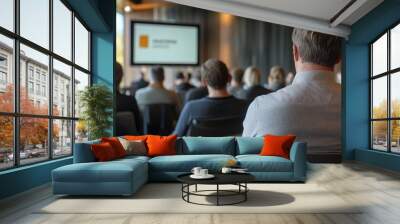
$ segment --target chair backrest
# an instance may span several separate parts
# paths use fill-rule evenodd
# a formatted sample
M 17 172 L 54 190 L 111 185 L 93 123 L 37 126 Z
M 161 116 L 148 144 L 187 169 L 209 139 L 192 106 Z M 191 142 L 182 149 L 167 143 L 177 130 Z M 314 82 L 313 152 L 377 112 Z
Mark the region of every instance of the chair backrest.
M 127 111 L 125 112 L 117 112 L 116 117 L 116 134 L 117 136 L 130 135 L 138 135 L 138 133 L 134 115 L 132 112 Z
M 214 137 L 227 136 L 238 136 L 242 134 L 243 128 L 242 123 L 245 117 L 241 116 L 229 116 L 231 117 L 211 118 L 194 118 L 191 122 L 187 131 L 186 136 L 198 136 L 211 137 L 216 136 Z
M 172 132 L 174 128 L 173 125 L 177 115 L 176 108 L 175 104 L 148 104 L 143 107 L 143 128 L 144 134 L 168 135 Z

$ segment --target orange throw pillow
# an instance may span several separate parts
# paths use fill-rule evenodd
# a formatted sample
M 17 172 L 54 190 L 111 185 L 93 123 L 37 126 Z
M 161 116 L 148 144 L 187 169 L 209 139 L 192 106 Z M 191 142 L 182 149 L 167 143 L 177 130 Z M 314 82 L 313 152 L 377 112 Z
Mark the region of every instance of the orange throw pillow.
M 96 144 L 92 144 L 91 147 L 91 149 L 97 161 L 101 162 L 113 160 L 117 158 L 117 157 L 113 148 L 111 144 L 107 142 L 103 142 L 103 143 Z
M 117 137 L 103 137 L 101 140 L 101 142 L 107 142 L 111 145 L 114 150 L 117 157 L 118 158 L 125 157 L 126 155 L 126 151 L 123 146 L 120 142 Z
M 168 136 L 164 136 L 148 135 L 146 140 L 148 149 L 148 156 L 152 157 L 166 155 L 175 155 L 176 153 L 176 142 L 177 136 L 175 135 Z
M 125 140 L 134 141 L 146 141 L 147 137 L 146 135 L 139 136 L 127 135 L 129 136 L 123 136 L 123 138 L 127 139 Z
M 287 159 L 291 158 L 290 157 L 290 150 L 292 145 L 296 138 L 297 137 L 293 135 L 279 136 L 269 135 L 265 135 L 264 138 L 264 144 L 262 149 L 260 153 L 260 155 L 265 156 L 276 156 L 283 157 Z

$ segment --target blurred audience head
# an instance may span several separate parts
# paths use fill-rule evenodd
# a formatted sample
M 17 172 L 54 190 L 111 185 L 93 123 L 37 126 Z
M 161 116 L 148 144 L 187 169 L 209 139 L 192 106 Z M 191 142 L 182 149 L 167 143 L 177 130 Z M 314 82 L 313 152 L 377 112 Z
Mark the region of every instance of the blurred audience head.
M 293 55 L 295 63 L 296 70 L 302 70 L 306 64 L 310 64 L 316 66 L 333 70 L 334 65 L 340 61 L 341 49 L 341 43 L 342 41 L 340 37 L 330 35 L 317 32 L 311 31 L 295 28 L 292 33 L 293 51 Z
M 261 81 L 261 74 L 259 70 L 255 67 L 251 66 L 253 67 L 247 67 L 244 73 L 244 80 L 246 87 L 250 87 L 258 85 L 260 85 Z
M 116 63 L 116 78 L 117 88 L 118 88 L 122 80 L 123 76 L 123 69 L 121 64 L 120 63 Z
M 164 69 L 160 66 L 156 66 L 158 67 L 154 67 L 151 69 L 150 76 L 150 82 L 153 83 L 157 83 L 162 84 L 164 80 L 165 76 L 164 78 Z
M 230 80 L 230 77 L 229 72 L 226 65 L 221 61 L 216 59 L 208 59 L 201 67 L 201 74 L 203 79 L 207 85 L 208 86 L 212 88 L 217 90 L 226 89 L 227 84 Z
M 243 81 L 243 77 L 244 73 L 243 69 L 239 68 L 234 68 L 231 73 L 232 79 L 231 83 L 234 87 L 235 85 L 239 86 L 242 85 Z
M 145 77 L 145 72 L 144 71 L 140 71 L 139 75 L 140 79 L 144 79 Z
M 275 91 L 285 86 L 285 72 L 283 68 L 279 66 L 274 66 L 270 69 L 270 73 L 268 77 L 268 88 L 273 91 Z
M 286 79 L 286 85 L 291 85 L 293 81 L 295 76 L 294 73 L 290 72 L 288 74 L 287 72 Z
M 180 71 L 176 73 L 175 78 L 177 80 L 184 80 L 185 77 L 184 76 L 183 72 Z
M 189 83 L 191 81 L 192 77 L 192 73 L 191 72 L 187 72 L 185 75 L 185 81 Z

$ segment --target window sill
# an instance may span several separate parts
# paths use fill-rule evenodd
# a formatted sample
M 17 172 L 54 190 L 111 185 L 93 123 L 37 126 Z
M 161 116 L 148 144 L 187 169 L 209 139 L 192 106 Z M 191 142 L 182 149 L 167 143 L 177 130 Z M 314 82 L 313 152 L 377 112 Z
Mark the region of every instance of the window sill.
M 67 156 L 69 157 L 64 157 L 57 159 L 50 160 L 36 163 L 35 164 L 25 165 L 20 167 L 12 168 L 6 170 L 0 171 L 0 176 L 8 174 L 25 170 L 33 168 L 51 164 L 68 160 L 72 160 L 73 156 Z

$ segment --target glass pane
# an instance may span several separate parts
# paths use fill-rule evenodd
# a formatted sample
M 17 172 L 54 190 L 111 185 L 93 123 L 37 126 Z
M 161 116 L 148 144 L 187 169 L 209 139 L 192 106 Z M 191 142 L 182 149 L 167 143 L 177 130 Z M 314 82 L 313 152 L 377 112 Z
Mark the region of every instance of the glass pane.
M 0 170 L 3 169 L 7 168 L 12 167 L 14 163 L 13 144 L 13 118 L 9 116 L 0 116 L 0 166 Z
M 14 102 L 14 87 L 13 58 L 13 40 L 2 35 L 0 35 L 0 112 L 13 112 Z
M 48 48 L 49 44 L 49 0 L 34 0 L 36 1 L 28 0 L 20 0 L 20 32 L 22 36 L 31 41 L 43 47 Z
M 376 79 L 374 79 L 372 85 L 373 83 L 373 100 L 372 98 L 373 104 L 373 113 L 372 117 L 375 118 L 386 118 L 387 116 L 387 76 Z
M 391 75 L 391 116 L 393 117 L 400 118 L 400 76 L 400 72 L 396 73 Z
M 391 69 L 399 68 L 400 66 L 400 24 L 391 30 Z
M 21 81 L 20 94 L 20 109 L 22 113 L 29 114 L 34 114 L 47 115 L 48 113 L 49 96 L 48 89 L 48 66 L 49 58 L 48 56 L 21 44 L 20 83 Z
M 393 120 L 395 121 L 391 121 L 391 142 L 392 140 L 391 151 L 393 152 L 400 153 L 400 120 Z
M 80 71 L 80 70 L 75 69 L 75 117 L 79 117 L 81 113 L 80 102 L 80 92 L 84 90 L 85 88 L 85 87 L 89 86 L 89 75 Z
M 59 61 L 54 59 L 53 62 L 53 92 L 52 90 L 53 98 L 53 115 L 65 117 L 72 117 L 72 74 L 71 76 L 72 71 L 71 66 L 65 64 Z
M 68 59 L 68 60 L 72 60 L 71 55 L 71 49 L 72 43 L 71 44 L 72 35 L 72 24 L 71 20 L 72 16 L 72 12 L 59 0 L 53 0 L 53 18 L 54 16 L 53 23 L 53 51 L 58 54 Z
M 86 69 L 89 69 L 89 33 L 86 29 L 76 17 L 75 20 L 75 63 Z
M 69 155 L 73 154 L 72 153 L 72 121 L 70 120 L 53 120 L 53 136 L 52 134 L 53 142 L 53 157 L 59 157 Z
M 20 163 L 25 164 L 32 163 L 48 159 L 49 158 L 48 147 L 48 119 L 39 118 L 21 117 L 20 120 Z
M 14 0 L 1 0 L 0 3 L 0 26 L 9 30 L 12 31 L 14 30 L 13 25 L 14 27 L 13 19 L 14 21 Z
M 373 149 L 385 151 L 387 151 L 387 121 L 373 121 L 372 124 L 372 133 Z
M 387 34 L 385 34 L 374 43 L 373 42 L 372 49 L 373 47 L 372 56 L 372 60 L 373 74 L 374 76 L 382 73 L 387 71 Z
M 88 141 L 88 131 L 86 123 L 82 120 L 79 120 L 75 122 L 75 143 Z

